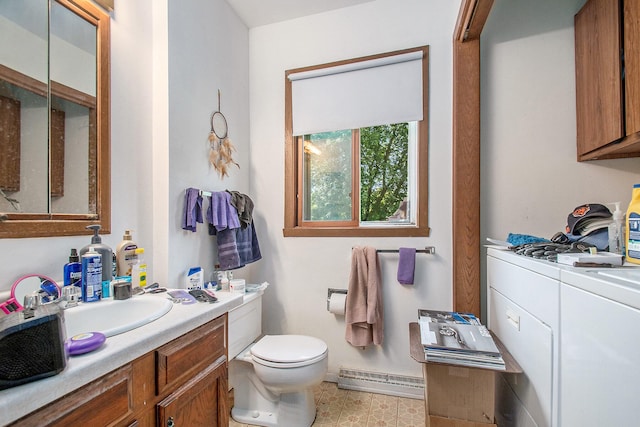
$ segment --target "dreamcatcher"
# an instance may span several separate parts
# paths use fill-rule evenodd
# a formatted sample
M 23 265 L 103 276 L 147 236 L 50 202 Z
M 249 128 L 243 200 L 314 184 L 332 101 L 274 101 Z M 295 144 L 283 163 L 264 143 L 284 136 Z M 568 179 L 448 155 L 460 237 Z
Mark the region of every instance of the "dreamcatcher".
M 239 168 L 239 164 L 232 159 L 232 153 L 236 151 L 228 136 L 228 128 L 226 118 L 220 111 L 220 91 L 218 91 L 218 110 L 212 113 L 210 121 L 211 123 L 211 128 L 208 139 L 210 147 L 209 154 L 209 161 L 216 170 L 221 179 L 228 175 L 228 170 L 231 164 L 235 165 Z

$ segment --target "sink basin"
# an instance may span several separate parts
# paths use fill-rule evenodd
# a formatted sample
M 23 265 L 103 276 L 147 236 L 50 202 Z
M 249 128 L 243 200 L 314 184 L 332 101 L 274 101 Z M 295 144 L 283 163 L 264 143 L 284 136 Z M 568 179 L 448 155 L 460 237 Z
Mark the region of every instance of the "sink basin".
M 108 337 L 129 331 L 154 321 L 170 311 L 173 305 L 168 299 L 143 295 L 124 300 L 107 300 L 82 304 L 64 311 L 67 339 L 80 333 L 91 332 L 100 332 Z

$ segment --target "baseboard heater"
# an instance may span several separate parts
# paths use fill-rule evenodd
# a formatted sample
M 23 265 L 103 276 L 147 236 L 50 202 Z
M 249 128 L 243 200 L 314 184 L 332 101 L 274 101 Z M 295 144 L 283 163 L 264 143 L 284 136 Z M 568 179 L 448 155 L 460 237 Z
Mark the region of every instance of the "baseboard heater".
M 424 399 L 424 378 L 365 371 L 350 369 L 340 368 L 338 378 L 338 388 L 363 391 L 390 395 L 404 397 L 420 399 Z

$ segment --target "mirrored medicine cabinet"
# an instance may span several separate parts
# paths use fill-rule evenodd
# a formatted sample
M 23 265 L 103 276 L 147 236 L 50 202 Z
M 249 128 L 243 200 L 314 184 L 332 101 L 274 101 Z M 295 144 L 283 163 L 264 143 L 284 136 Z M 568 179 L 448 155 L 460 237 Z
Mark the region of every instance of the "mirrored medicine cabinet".
M 102 233 L 110 233 L 110 16 L 88 0 L 0 0 L 0 121 L 0 238 L 20 238 L 90 234 L 87 225 L 100 224 Z

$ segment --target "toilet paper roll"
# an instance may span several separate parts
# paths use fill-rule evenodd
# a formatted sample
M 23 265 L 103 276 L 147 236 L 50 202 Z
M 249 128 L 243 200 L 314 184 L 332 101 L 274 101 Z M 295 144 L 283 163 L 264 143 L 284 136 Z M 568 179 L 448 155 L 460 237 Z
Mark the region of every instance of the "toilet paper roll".
M 347 295 L 343 293 L 332 293 L 329 300 L 329 311 L 337 315 L 344 315 L 346 308 L 346 299 Z

